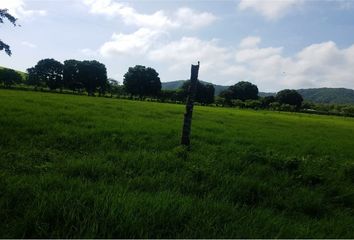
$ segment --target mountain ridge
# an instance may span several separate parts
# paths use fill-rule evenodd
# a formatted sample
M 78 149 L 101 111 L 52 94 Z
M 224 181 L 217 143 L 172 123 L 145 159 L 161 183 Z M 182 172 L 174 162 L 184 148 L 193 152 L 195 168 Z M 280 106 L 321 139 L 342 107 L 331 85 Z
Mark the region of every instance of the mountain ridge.
M 325 87 L 321 88 L 298 89 L 296 90 L 302 95 L 305 100 L 317 103 L 334 104 L 354 104 L 354 90 L 345 88 L 332 88 Z M 186 80 L 175 80 L 177 81 L 166 82 L 162 82 L 162 90 L 175 90 L 181 87 Z M 206 82 L 201 80 L 201 82 L 214 85 L 215 89 L 215 96 L 219 95 L 222 91 L 227 89 L 229 86 L 218 85 Z M 260 97 L 271 96 L 275 96 L 277 93 L 265 92 L 260 92 L 259 95 Z

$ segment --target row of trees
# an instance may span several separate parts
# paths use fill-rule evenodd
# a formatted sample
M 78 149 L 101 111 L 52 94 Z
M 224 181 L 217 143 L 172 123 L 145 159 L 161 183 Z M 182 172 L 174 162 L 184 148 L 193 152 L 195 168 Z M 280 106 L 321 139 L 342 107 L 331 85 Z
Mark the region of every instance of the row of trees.
M 86 91 L 88 95 L 93 95 L 97 92 L 101 95 L 108 93 L 115 95 L 127 95 L 131 97 L 136 96 L 141 99 L 147 97 L 158 99 L 162 101 L 171 101 L 184 102 L 190 85 L 190 81 L 186 81 L 180 89 L 173 91 L 161 91 L 161 83 L 158 72 L 152 68 L 139 65 L 129 68 L 123 79 L 123 86 L 120 86 L 118 82 L 112 79 L 107 79 L 107 71 L 105 65 L 96 61 L 88 61 L 66 60 L 63 64 L 53 59 L 42 59 L 35 66 L 27 70 L 28 74 L 26 84 L 39 88 L 47 87 L 51 90 L 64 89 L 80 92 Z M 257 86 L 249 82 L 241 81 L 221 93 L 217 98 L 217 105 L 258 108 L 279 108 L 278 105 L 289 105 L 291 108 L 300 109 L 303 99 L 301 95 L 294 90 L 286 90 L 280 91 L 274 98 L 273 96 L 262 98 L 258 96 L 259 92 Z M 215 103 L 215 87 L 211 84 L 205 84 L 199 81 L 197 87 L 196 101 L 204 105 Z M 7 87 L 13 84 L 19 83 L 21 78 L 15 71 L 7 69 L 0 72 L 0 81 Z
M 66 60 L 63 64 L 53 59 L 42 59 L 34 67 L 27 69 L 28 75 L 27 84 L 37 87 L 47 87 L 51 90 L 61 89 L 59 90 L 68 89 L 74 91 L 81 91 L 86 90 L 89 96 L 98 91 L 100 95 L 105 93 L 108 87 L 107 71 L 105 65 L 96 61 L 88 61 Z
M 226 91 L 221 92 L 217 100 L 217 103 L 225 106 L 233 106 L 251 108 L 273 108 L 278 105 L 287 108 L 297 110 L 301 108 L 303 102 L 303 98 L 297 91 L 288 89 L 278 92 L 274 98 L 274 96 L 270 96 L 262 98 L 258 96 L 259 92 L 257 86 L 249 82 L 242 81 L 230 87 Z

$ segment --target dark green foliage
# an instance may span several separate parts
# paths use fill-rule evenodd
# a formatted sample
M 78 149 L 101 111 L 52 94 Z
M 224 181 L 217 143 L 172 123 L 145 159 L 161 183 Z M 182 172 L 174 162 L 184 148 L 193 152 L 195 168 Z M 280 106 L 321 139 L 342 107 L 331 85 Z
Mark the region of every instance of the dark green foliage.
M 63 80 L 64 88 L 69 89 L 73 91 L 81 91 L 83 88 L 84 90 L 84 83 L 80 81 L 80 77 L 79 66 L 81 62 L 76 60 L 66 60 L 65 62 L 64 60 L 63 75 Z
M 183 84 L 189 80 L 177 80 L 179 81 L 163 82 L 162 83 L 162 90 L 177 90 L 181 88 L 182 88 Z M 219 94 L 223 91 L 228 89 L 228 86 L 224 86 L 210 83 L 205 81 L 199 80 L 199 81 L 205 85 L 212 84 L 215 90 L 215 96 L 219 96 Z
M 107 84 L 107 71 L 105 65 L 96 61 L 83 61 L 78 64 L 78 78 L 80 83 L 82 83 L 84 87 L 88 94 L 89 95 L 94 95 L 95 91 L 99 91 L 100 96 L 106 92 Z
M 281 104 L 286 104 L 290 105 L 295 106 L 298 108 L 300 108 L 302 104 L 303 100 L 303 98 L 296 90 L 292 90 L 286 89 L 277 93 L 276 98 L 277 102 L 278 102 Z
M 233 92 L 229 89 L 222 91 L 219 96 L 219 97 L 223 99 L 223 104 L 221 105 L 225 105 L 230 106 L 232 105 L 233 96 Z
M 39 86 L 46 86 L 50 88 L 48 89 L 54 90 L 60 88 L 61 90 L 64 86 L 63 79 L 63 64 L 53 59 L 44 59 L 39 61 L 35 67 L 27 70 L 28 74 L 29 74 L 28 78 L 28 82 L 30 85 Z
M 204 105 L 207 105 L 215 102 L 214 101 L 215 90 L 212 84 L 203 84 L 202 82 L 198 81 L 197 83 L 197 87 L 195 101 L 200 103 Z M 181 88 L 183 92 L 184 98 L 188 97 L 187 96 L 188 90 L 190 86 L 190 80 L 185 82 Z
M 354 104 L 354 90 L 350 89 L 340 88 L 316 88 L 312 89 L 303 89 L 297 90 L 303 97 L 306 101 L 310 101 L 315 103 L 330 104 Z
M 15 71 L 11 69 L 9 69 L 3 68 L 5 69 L 0 69 L 0 84 L 2 84 L 7 88 L 8 88 L 16 84 L 18 84 L 22 82 L 22 76 L 18 73 Z
M 266 96 L 261 98 L 261 103 L 263 108 L 269 108 L 270 104 L 276 101 L 275 97 L 273 96 Z
M 238 99 L 243 101 L 248 100 L 254 100 L 258 99 L 258 90 L 257 86 L 249 82 L 242 81 L 230 87 L 229 90 L 231 91 L 233 100 L 234 99 Z
M 124 85 L 125 89 L 129 94 L 141 97 L 145 96 L 158 96 L 161 90 L 161 82 L 158 74 L 155 69 L 139 65 L 134 66 L 136 67 L 130 67 L 128 71 L 124 76 Z
M 111 95 L 111 96 L 115 95 L 118 96 L 125 95 L 125 91 L 124 86 L 120 85 L 119 86 L 119 82 L 113 79 L 108 79 L 107 84 L 107 93 L 108 91 Z
M 4 19 L 6 19 L 10 21 L 15 27 L 17 19 L 10 14 L 8 13 L 8 9 L 0 9 L 0 23 L 4 23 Z M 10 49 L 10 46 L 5 43 L 0 39 L 0 51 L 4 50 L 10 57 L 12 53 Z
M 152 103 L 103 98 L 6 90 L 0 90 L 0 227 L 0 238 L 268 238 L 353 238 L 354 212 L 353 119 L 292 113 L 242 110 L 225 108 L 195 107 L 190 152 L 179 146 L 180 133 L 184 110 L 184 105 Z
M 159 97 L 158 95 L 159 100 L 163 102 L 167 101 L 178 102 L 184 102 L 186 97 L 185 93 L 182 89 L 179 89 L 175 90 L 161 90 Z
M 222 91 L 219 96 L 224 100 L 222 105 L 230 106 L 234 105 L 233 101 L 236 100 L 242 101 L 251 100 L 256 100 L 259 98 L 258 95 L 258 90 L 257 86 L 251 83 L 242 81 L 230 87 L 226 90 Z
M 37 75 L 37 71 L 35 67 L 34 67 L 27 69 L 27 77 L 26 82 L 27 84 L 36 87 L 34 88 L 40 87 L 44 87 L 45 85 L 45 83 L 40 80 L 38 73 Z

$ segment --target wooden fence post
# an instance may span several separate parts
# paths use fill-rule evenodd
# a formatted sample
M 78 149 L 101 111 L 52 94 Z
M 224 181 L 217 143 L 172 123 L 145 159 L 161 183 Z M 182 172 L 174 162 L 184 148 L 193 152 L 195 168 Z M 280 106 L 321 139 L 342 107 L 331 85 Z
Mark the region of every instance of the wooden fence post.
M 198 62 L 198 65 L 192 65 L 191 70 L 191 79 L 190 85 L 188 90 L 188 94 L 186 104 L 186 112 L 184 115 L 184 121 L 182 133 L 181 144 L 189 147 L 190 145 L 190 137 L 192 120 L 194 101 L 196 95 L 197 87 L 200 62 Z

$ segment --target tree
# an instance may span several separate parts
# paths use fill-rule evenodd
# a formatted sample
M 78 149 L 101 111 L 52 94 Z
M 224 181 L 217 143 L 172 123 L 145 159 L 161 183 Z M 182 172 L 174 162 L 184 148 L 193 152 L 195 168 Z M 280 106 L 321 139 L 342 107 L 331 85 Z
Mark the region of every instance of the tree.
M 15 27 L 17 19 L 10 14 L 8 13 L 8 9 L 0 9 L 0 23 L 4 23 L 4 19 L 6 19 L 10 21 Z M 10 46 L 5 43 L 0 39 L 0 51 L 4 50 L 10 57 L 12 53 L 10 49 Z
M 11 69 L 3 68 L 5 69 L 0 69 L 0 84 L 2 83 L 7 88 L 12 86 L 12 85 L 21 83 L 22 79 L 22 76 L 18 73 L 15 71 Z
M 276 100 L 274 96 L 268 96 L 261 98 L 262 107 L 264 108 L 268 108 L 269 107 L 271 103 L 275 102 Z
M 104 94 L 106 92 L 107 86 L 107 71 L 105 65 L 97 61 L 83 61 L 79 63 L 78 68 L 79 75 L 78 76 L 79 82 L 83 83 L 83 85 L 88 94 L 88 95 L 93 96 L 96 91 L 98 90 L 100 95 Z
M 141 98 L 144 96 L 158 96 L 161 91 L 161 82 L 158 74 L 155 69 L 139 65 L 134 66 L 136 67 L 130 67 L 127 72 L 124 76 L 124 81 L 123 83 L 127 92 L 132 95 L 136 95 Z
M 219 97 L 223 100 L 220 100 L 220 102 L 222 105 L 223 106 L 227 105 L 228 106 L 232 106 L 233 92 L 229 89 L 227 89 L 223 91 L 219 94 Z
M 197 83 L 197 87 L 195 101 L 200 103 L 203 104 L 209 104 L 214 103 L 215 88 L 214 87 L 212 84 L 203 84 L 202 82 L 198 81 Z M 184 92 L 184 97 L 186 98 L 188 90 L 190 86 L 190 81 L 186 81 L 182 86 L 183 94 Z
M 114 94 L 119 96 L 124 94 L 124 89 L 123 89 L 124 87 L 120 85 L 118 81 L 113 79 L 108 79 L 108 85 L 107 90 L 111 95 L 112 98 Z
M 41 82 L 40 78 L 38 76 L 37 71 L 35 67 L 34 67 L 27 69 L 27 73 L 28 73 L 26 81 L 28 85 L 31 85 L 35 87 L 36 90 L 39 87 L 44 87 L 45 85 L 45 83 L 43 82 Z
M 230 87 L 229 90 L 231 91 L 232 95 L 232 99 L 238 99 L 243 101 L 248 100 L 257 100 L 258 98 L 258 87 L 255 85 L 249 82 L 242 81 Z
M 66 60 L 65 62 L 64 60 L 63 73 L 63 84 L 64 88 L 69 89 L 73 91 L 80 91 L 84 88 L 84 84 L 80 81 L 79 74 L 79 69 L 80 61 L 74 60 Z
M 50 88 L 52 90 L 59 88 L 63 89 L 63 64 L 53 59 L 44 59 L 39 61 L 35 67 L 27 70 L 29 74 L 29 84 L 37 86 L 46 86 Z
M 276 98 L 277 102 L 278 102 L 281 104 L 287 104 L 295 106 L 298 108 L 300 108 L 303 101 L 303 97 L 295 90 L 292 90 L 286 89 L 277 93 Z

